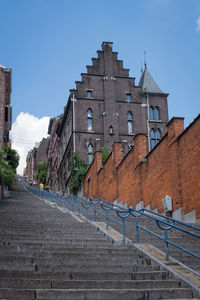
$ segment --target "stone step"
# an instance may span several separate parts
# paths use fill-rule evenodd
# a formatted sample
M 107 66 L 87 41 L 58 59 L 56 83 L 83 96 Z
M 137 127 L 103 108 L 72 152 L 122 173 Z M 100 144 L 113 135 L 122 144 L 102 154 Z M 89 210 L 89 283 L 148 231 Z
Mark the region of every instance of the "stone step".
M 180 287 L 180 282 L 176 280 L 110 280 L 66 280 L 44 279 L 30 279 L 24 278 L 26 279 L 6 278 L 0 278 L 0 288 L 4 288 L 5 286 L 10 289 L 14 288 L 19 289 L 74 289 L 132 289 L 136 288 L 138 289 L 161 288 L 176 288 Z
M 72 248 L 66 248 L 62 249 L 59 251 L 53 248 L 49 250 L 41 248 L 33 249 L 32 251 L 29 249 L 17 249 L 17 247 L 13 248 L 14 247 L 3 247 L 1 248 L 0 249 L 0 255 L 18 256 L 41 257 L 59 257 L 71 255 L 75 256 L 84 255 L 93 255 L 98 256 L 102 255 L 111 256 L 120 256 L 124 257 L 124 250 L 126 250 L 126 256 L 131 257 L 135 256 L 136 255 L 140 255 L 142 258 L 142 254 L 136 249 L 132 248 L 131 249 L 121 248 L 118 249 L 114 248 L 106 249 L 108 248 L 73 248 L 73 252 L 72 253 Z
M 86 261 L 91 264 L 93 263 L 100 264 L 105 264 L 105 263 L 109 264 L 113 263 L 126 265 L 131 263 L 132 264 L 150 264 L 150 260 L 149 258 L 145 258 L 142 254 L 134 256 L 132 255 L 124 257 L 124 255 L 89 255 L 91 254 L 85 255 L 76 255 L 72 253 L 73 254 L 52 257 L 46 257 L 24 256 L 12 256 L 8 255 L 4 256 L 0 255 L 0 264 L 6 263 L 31 264 L 35 263 L 44 264 L 57 264 L 61 263 L 66 265 L 76 263 L 82 264 L 86 262 Z
M 4 253 L 5 254 L 0 253 L 0 262 L 2 261 L 9 262 L 18 261 L 24 263 L 24 259 L 27 263 L 34 261 L 34 260 L 39 262 L 40 261 L 46 262 L 53 259 L 55 261 L 54 262 L 62 260 L 62 261 L 69 260 L 75 260 L 79 259 L 79 261 L 81 261 L 90 260 L 92 255 L 93 259 L 102 260 L 107 259 L 107 260 L 111 259 L 121 261 L 131 261 L 135 260 L 136 262 L 139 258 L 139 260 L 144 259 L 144 255 L 136 253 L 126 254 L 126 257 L 124 257 L 124 253 L 110 253 L 106 252 L 94 253 L 90 252 L 86 253 L 85 250 L 83 253 L 79 252 L 70 254 L 71 253 L 57 253 L 59 252 L 53 253 L 44 253 L 46 252 L 40 253 L 34 253 L 32 256 L 31 253 L 23 253 L 21 252 L 17 253 L 13 253 L 13 256 L 10 252 Z
M 163 280 L 171 279 L 172 275 L 169 272 L 157 270 L 151 266 L 143 266 L 143 271 L 131 272 L 127 272 L 127 270 L 121 270 L 120 273 L 109 272 L 86 272 L 88 271 L 82 272 L 74 272 L 72 269 L 72 272 L 53 272 L 55 271 L 49 272 L 45 272 L 21 271 L 15 270 L 17 271 L 6 271 L 0 270 L 0 278 L 16 278 L 20 279 L 24 278 L 29 279 L 51 279 L 74 280 L 111 280 L 109 279 L 116 280 L 160 280 L 165 279 Z
M 89 240 L 76 240 L 72 239 L 72 240 L 65 241 L 61 241 L 59 242 L 59 246 L 63 246 L 72 244 L 73 245 L 78 245 L 80 248 L 81 244 L 82 246 L 87 245 L 94 245 L 94 247 L 102 246 L 103 245 L 105 246 L 112 242 L 113 241 L 93 239 Z M 34 246 L 36 245 L 40 247 L 45 246 L 53 246 L 53 245 L 57 246 L 58 244 L 58 242 L 50 240 L 51 241 L 47 241 L 39 240 L 38 241 L 32 240 L 26 240 L 19 242 L 21 241 L 13 240 L 15 241 L 10 241 L 8 242 L 12 245 L 26 246 Z
M 141 300 L 141 299 L 148 300 L 166 299 L 185 298 L 192 298 L 192 291 L 186 288 L 172 289 L 164 289 L 166 288 L 154 289 L 150 288 L 145 290 L 139 289 L 70 289 L 66 290 L 62 289 L 41 289 L 33 290 L 19 289 L 21 290 L 13 289 L 0 289 L 0 297 L 2 298 L 20 300 L 34 300 L 32 299 L 41 300 L 48 300 L 52 299 L 61 300 L 98 300 L 102 299 L 107 300 Z
M 73 265 L 67 267 L 62 265 L 45 265 L 29 264 L 23 265 L 25 264 L 14 264 L 10 263 L 12 264 L 1 264 L 0 268 L 0 272 L 3 274 L 4 271 L 14 271 L 14 272 L 19 270 L 22 271 L 40 273 L 48 272 L 56 273 L 75 272 L 98 272 L 103 272 L 107 273 L 114 272 L 112 273 L 123 272 L 140 272 L 149 271 L 160 270 L 160 268 L 152 265 L 137 265 L 133 266 L 128 265 L 125 267 L 121 265 L 111 265 L 113 266 L 105 265 L 99 265 L 97 270 L 97 266 L 96 264 L 90 265 L 86 264 L 84 265 L 80 265 L 77 263 Z

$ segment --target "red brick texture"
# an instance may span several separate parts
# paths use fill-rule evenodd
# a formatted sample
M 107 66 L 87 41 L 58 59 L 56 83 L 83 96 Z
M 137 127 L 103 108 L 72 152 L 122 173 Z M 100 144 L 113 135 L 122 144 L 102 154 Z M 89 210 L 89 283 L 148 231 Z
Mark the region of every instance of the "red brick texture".
M 135 207 L 138 202 L 144 201 L 144 206 L 150 205 L 152 210 L 156 208 L 161 214 L 163 210 L 162 198 L 167 195 L 172 196 L 173 206 L 173 211 L 181 207 L 184 207 L 184 215 L 195 209 L 197 219 L 200 219 L 200 136 L 200 114 L 185 131 L 183 118 L 173 118 L 168 124 L 168 132 L 150 153 L 146 157 L 146 138 L 143 134 L 135 136 L 134 143 L 134 148 L 122 159 L 121 143 L 114 143 L 113 150 L 103 167 L 101 167 L 101 153 L 97 151 L 95 158 L 86 175 L 84 181 L 84 196 L 87 197 L 91 196 L 95 198 L 100 197 L 112 202 L 117 199 L 126 203 Z M 90 196 L 88 187 L 88 178 L 90 178 Z

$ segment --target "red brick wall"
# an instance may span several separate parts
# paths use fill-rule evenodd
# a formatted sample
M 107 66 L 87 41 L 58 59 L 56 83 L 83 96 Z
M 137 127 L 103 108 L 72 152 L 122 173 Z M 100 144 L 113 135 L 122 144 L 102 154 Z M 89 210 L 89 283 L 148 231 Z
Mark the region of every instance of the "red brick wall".
M 200 181 L 199 177 L 200 169 L 200 114 L 189 127 L 184 132 L 184 125 L 183 118 L 173 118 L 168 124 L 168 132 L 156 147 L 146 156 L 146 139 L 145 135 L 139 135 L 134 138 L 134 147 L 122 161 L 121 144 L 116 142 L 113 147 L 113 151 L 103 168 L 99 172 L 95 165 L 95 160 L 92 164 L 85 178 L 84 185 L 84 195 L 88 198 L 88 193 L 86 181 L 88 176 L 90 176 L 91 184 L 91 196 L 95 198 L 100 197 L 112 202 L 117 199 L 135 207 L 138 202 L 144 201 L 144 206 L 150 204 L 152 209 L 157 208 L 159 212 L 163 212 L 162 198 L 167 195 L 172 196 L 173 206 L 173 211 L 183 206 L 185 215 L 193 210 L 196 210 L 196 216 L 198 220 L 200 217 L 199 201 L 200 197 Z M 98 159 L 100 154 L 98 151 Z
M 180 178 L 180 182 L 182 193 L 182 200 L 185 214 L 191 211 L 191 208 L 196 209 L 196 216 L 198 220 L 200 217 L 200 114 L 194 123 L 187 130 L 178 140 L 179 150 L 179 165 L 181 169 Z
M 100 197 L 109 201 L 113 202 L 117 197 L 117 169 L 116 169 L 119 163 L 121 162 L 122 158 L 122 152 L 121 143 L 114 143 L 113 146 L 112 150 L 113 150 L 111 154 L 107 160 L 103 168 L 99 171 L 98 178 L 98 188 L 99 186 L 98 193 L 99 197 Z

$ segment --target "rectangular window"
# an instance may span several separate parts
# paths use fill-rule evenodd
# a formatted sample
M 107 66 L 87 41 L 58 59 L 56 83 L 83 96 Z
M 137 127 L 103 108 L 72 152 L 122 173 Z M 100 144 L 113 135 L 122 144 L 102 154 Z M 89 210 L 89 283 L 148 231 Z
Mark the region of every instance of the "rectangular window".
M 8 114 L 9 112 L 8 107 L 5 107 L 5 121 L 8 122 L 9 118 Z
M 92 91 L 91 90 L 87 90 L 87 98 L 91 99 L 92 97 Z
M 126 95 L 126 101 L 129 102 L 131 101 L 131 95 L 132 94 L 128 93 Z

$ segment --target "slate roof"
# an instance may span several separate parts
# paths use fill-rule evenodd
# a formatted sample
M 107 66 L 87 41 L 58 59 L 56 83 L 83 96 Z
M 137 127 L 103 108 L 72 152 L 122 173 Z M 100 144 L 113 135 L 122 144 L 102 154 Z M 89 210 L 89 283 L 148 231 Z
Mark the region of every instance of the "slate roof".
M 159 87 L 147 69 L 146 65 L 145 68 L 142 74 L 138 85 L 143 89 L 141 90 L 143 90 L 150 93 L 163 93 L 163 92 Z

